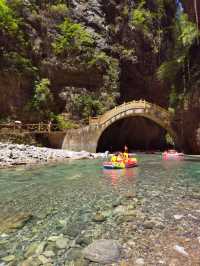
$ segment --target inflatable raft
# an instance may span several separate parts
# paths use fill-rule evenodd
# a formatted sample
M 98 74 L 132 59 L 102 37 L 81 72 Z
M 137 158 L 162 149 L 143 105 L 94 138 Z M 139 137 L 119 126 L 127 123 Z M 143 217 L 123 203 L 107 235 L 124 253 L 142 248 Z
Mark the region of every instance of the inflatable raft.
M 175 150 L 169 150 L 162 153 L 162 158 L 165 160 L 171 160 L 169 159 L 176 160 L 180 160 L 184 159 L 184 154 L 182 153 L 180 153 Z
M 133 159 L 130 159 L 126 162 L 105 162 L 103 163 L 103 167 L 106 169 L 119 169 L 130 168 L 138 166 L 138 163 L 136 158 L 131 158 Z

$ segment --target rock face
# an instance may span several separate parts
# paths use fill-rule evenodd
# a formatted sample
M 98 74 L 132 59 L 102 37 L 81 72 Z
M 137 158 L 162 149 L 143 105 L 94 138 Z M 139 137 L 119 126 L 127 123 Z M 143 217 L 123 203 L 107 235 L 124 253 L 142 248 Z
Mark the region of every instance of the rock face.
M 191 69 L 190 71 L 191 79 L 189 78 L 187 91 L 185 97 L 185 101 L 181 104 L 177 110 L 175 118 L 174 127 L 178 133 L 183 150 L 188 153 L 192 153 L 199 154 L 200 152 L 200 93 L 199 82 L 200 78 L 199 73 L 199 67 L 200 63 L 199 56 L 199 41 L 193 44 L 190 50 L 189 56 L 190 64 L 189 68 Z M 199 29 L 200 25 L 200 2 L 195 0 L 183 0 L 182 2 L 185 10 L 188 15 L 189 19 L 195 23 Z
M 0 106 L 1 117 L 6 116 L 12 113 L 15 118 L 16 116 L 16 118 L 21 116 L 22 109 L 27 102 L 27 101 L 31 96 L 32 92 L 31 85 L 33 81 L 33 77 L 29 74 L 22 74 L 17 71 L 11 73 L 7 71 L 0 71 L 0 91 L 1 95 L 0 100 Z
M 181 105 L 180 108 L 177 113 L 175 119 L 177 122 L 174 126 L 179 135 L 179 139 L 181 140 L 181 145 L 186 153 L 194 153 L 199 154 L 200 152 L 200 94 L 199 89 L 197 86 L 193 91 L 188 93 L 187 98 L 188 98 L 187 103 L 185 106 Z
M 116 82 L 119 77 L 119 88 L 121 93 L 120 97 L 121 101 L 134 99 L 145 98 L 156 102 L 162 105 L 167 105 L 167 96 L 166 89 L 155 80 L 155 70 L 158 66 L 157 57 L 158 53 L 155 49 L 155 45 L 159 47 L 159 53 L 165 50 L 165 42 L 170 42 L 169 38 L 162 37 L 162 48 L 159 43 L 153 43 L 152 38 L 157 38 L 155 29 L 149 28 L 149 33 L 145 37 L 140 30 L 131 25 L 132 13 L 133 9 L 137 7 L 136 3 L 127 0 L 119 1 L 115 0 L 110 2 L 98 0 L 94 1 L 79 1 L 71 0 L 68 4 L 68 11 L 61 10 L 55 14 L 48 6 L 48 1 L 43 4 L 31 4 L 25 1 L 16 11 L 17 15 L 21 16 L 26 26 L 24 30 L 29 40 L 31 49 L 27 55 L 33 65 L 38 68 L 40 77 L 48 77 L 52 84 L 52 88 L 55 98 L 60 104 L 60 109 L 64 108 L 63 102 L 59 98 L 59 93 L 65 90 L 66 87 L 86 88 L 87 90 L 96 92 L 105 88 L 111 94 L 112 88 L 118 86 Z M 71 54 L 56 55 L 52 49 L 52 44 L 56 37 L 59 36 L 58 26 L 66 17 L 85 26 L 95 39 L 95 53 L 103 52 L 108 56 L 117 60 L 120 64 L 121 75 L 114 74 L 113 68 L 107 69 L 106 64 L 101 64 L 100 59 L 97 65 L 92 66 L 84 62 L 84 55 L 75 53 Z M 163 11 L 163 26 L 167 28 L 172 23 L 175 12 L 175 6 L 171 2 Z M 18 85 L 13 81 L 6 86 L 0 87 L 3 92 L 5 87 L 18 86 L 23 90 L 28 90 L 34 86 L 30 83 L 23 87 L 24 79 L 22 77 L 22 82 Z M 147 1 L 146 9 L 157 13 L 159 7 L 154 2 Z M 5 36 L 3 36 L 5 40 L 1 45 L 9 51 L 12 50 L 12 44 L 8 48 Z M 23 106 L 23 99 L 21 103 L 17 105 L 18 109 Z M 164 17 L 167 12 L 168 19 L 165 21 Z M 7 113 L 13 113 L 15 108 Z M 12 94 L 8 100 L 12 101 Z M 111 76 L 107 73 L 112 71 Z M 106 79 L 111 81 L 105 83 Z M 10 44 L 13 41 L 11 37 Z
M 120 256 L 120 247 L 117 243 L 116 241 L 110 240 L 97 240 L 91 244 L 83 250 L 83 254 L 85 258 L 91 261 L 104 264 L 115 262 L 119 260 Z
M 198 22 L 199 27 L 200 25 L 200 15 L 199 17 L 200 11 L 200 2 L 197 0 L 183 0 L 182 2 L 185 10 L 189 16 L 190 19 L 194 22 Z
M 143 13 L 144 22 L 138 21 L 134 25 L 133 21 L 135 8 L 141 11 L 140 2 L 131 0 L 114 1 L 97 0 L 93 1 L 71 0 L 61 2 L 67 5 L 56 5 L 54 1 L 46 1 L 42 3 L 38 1 L 22 1 L 11 4 L 16 14 L 23 22 L 17 37 L 0 31 L 0 92 L 2 96 L 0 100 L 0 113 L 3 118 L 8 117 L 24 120 L 37 120 L 36 116 L 27 115 L 24 118 L 24 112 L 30 104 L 34 89 L 34 82 L 43 78 L 48 78 L 52 84 L 50 88 L 54 98 L 50 111 L 57 113 L 68 112 L 73 119 L 81 119 L 78 114 L 81 104 L 87 107 L 88 101 L 80 103 L 75 107 L 75 99 L 79 96 L 87 95 L 100 102 L 102 112 L 111 108 L 116 104 L 126 101 L 142 99 L 155 103 L 164 107 L 168 107 L 168 103 L 170 88 L 167 84 L 160 83 L 156 77 L 156 72 L 161 63 L 169 58 L 174 46 L 173 33 L 171 29 L 174 24 L 174 18 L 176 14 L 176 1 L 169 0 L 162 6 L 162 1 L 146 0 L 143 8 L 151 18 L 149 22 Z M 60 25 L 66 19 L 81 25 L 90 33 L 94 41 L 94 45 L 85 50 L 67 49 L 62 53 L 56 53 L 52 46 L 61 35 Z M 192 107 L 187 116 L 195 120 L 195 129 L 191 128 L 185 136 L 192 137 L 193 144 L 183 141 L 187 151 L 197 152 L 198 118 L 198 114 L 193 115 Z M 160 140 L 159 146 L 162 146 L 165 133 L 156 127 L 152 127 L 147 121 L 142 121 L 143 132 L 153 132 L 147 142 L 154 142 Z M 183 4 L 191 19 L 196 20 L 200 12 L 200 5 L 198 1 L 184 0 Z M 86 116 L 91 115 L 95 116 L 97 112 L 93 105 Z M 124 121 L 123 123 L 130 133 L 132 125 Z M 188 118 L 184 123 L 188 124 Z M 176 126 L 180 130 L 178 122 Z M 196 1 L 196 10 L 194 4 Z

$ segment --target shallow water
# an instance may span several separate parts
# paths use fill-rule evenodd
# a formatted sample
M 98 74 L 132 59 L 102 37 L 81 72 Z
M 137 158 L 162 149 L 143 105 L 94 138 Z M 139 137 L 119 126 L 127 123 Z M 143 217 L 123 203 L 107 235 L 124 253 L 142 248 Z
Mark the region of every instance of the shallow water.
M 20 168 L 5 170 L 0 170 L 0 219 L 6 215 L 19 212 L 31 212 L 34 218 L 22 228 L 8 235 L 7 242 L 4 246 L 5 251 L 2 256 L 14 254 L 22 258 L 27 246 L 34 241 L 41 241 L 47 239 L 49 236 L 63 234 L 72 239 L 77 238 L 82 232 L 86 232 L 91 235 L 92 239 L 97 239 L 101 237 L 119 239 L 123 240 L 127 238 L 123 230 L 118 226 L 117 217 L 110 213 L 117 201 L 127 202 L 124 196 L 127 192 L 135 193 L 141 202 L 140 211 L 149 217 L 154 216 L 160 219 L 167 224 L 171 218 L 177 211 L 177 203 L 195 191 L 200 191 L 200 162 L 174 161 L 162 161 L 160 155 L 140 155 L 137 156 L 139 160 L 139 167 L 130 169 L 114 170 L 102 170 L 102 160 L 90 160 L 72 161 L 64 164 L 38 167 Z M 96 212 L 104 212 L 107 218 L 106 222 L 98 224 L 92 220 Z M 62 265 L 62 259 L 57 258 L 57 265 Z

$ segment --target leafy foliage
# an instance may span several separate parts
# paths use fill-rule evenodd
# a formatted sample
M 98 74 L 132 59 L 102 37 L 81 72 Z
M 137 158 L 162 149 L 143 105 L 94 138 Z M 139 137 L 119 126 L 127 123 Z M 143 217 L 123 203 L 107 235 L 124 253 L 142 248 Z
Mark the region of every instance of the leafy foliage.
M 2 30 L 4 32 L 12 33 L 16 33 L 18 29 L 18 22 L 14 15 L 14 14 L 13 10 L 9 7 L 5 0 L 0 0 L 0 30 Z
M 175 82 L 180 75 L 186 77 L 187 73 L 185 73 L 186 66 L 187 65 L 191 47 L 193 46 L 199 35 L 198 29 L 197 29 L 195 24 L 188 20 L 188 16 L 186 14 L 182 13 L 177 20 L 176 26 L 175 29 L 175 48 L 172 56 L 170 60 L 164 62 L 159 68 L 157 72 L 157 75 L 159 80 Z
M 176 77 L 178 72 L 182 69 L 183 62 L 183 58 L 176 58 L 171 60 L 163 62 L 161 65 L 158 69 L 157 72 L 157 76 L 159 80 L 165 80 L 173 82 L 174 81 Z
M 50 11 L 50 12 L 61 15 L 66 15 L 68 12 L 68 8 L 66 4 L 62 3 L 58 3 L 58 4 L 51 5 L 49 9 Z
M 30 59 L 25 57 L 19 53 L 15 52 L 7 52 L 9 53 L 4 53 L 2 58 L 2 62 L 1 63 L 3 64 L 2 67 L 7 68 L 11 68 L 17 70 L 21 72 L 29 72 L 36 73 L 37 69 L 37 68 L 33 66 L 31 61 Z
M 94 95 L 79 95 L 75 98 L 74 103 L 74 112 L 79 114 L 81 118 L 83 118 L 87 120 L 89 117 L 90 116 L 97 116 L 101 114 L 103 109 L 103 105 L 102 102 L 97 99 L 96 99 Z
M 165 137 L 167 144 L 173 147 L 174 147 L 175 144 L 173 139 L 169 133 L 167 133 Z
M 109 90 L 114 91 L 117 89 L 118 76 L 119 72 L 119 61 L 109 56 L 104 52 L 98 52 L 94 54 L 92 58 L 89 62 L 88 64 L 91 66 L 95 66 L 100 69 L 102 70 L 106 70 L 106 74 L 104 76 L 104 83 L 105 87 Z
M 149 9 L 145 8 L 146 2 L 145 0 L 142 0 L 137 7 L 132 10 L 131 17 L 131 25 L 136 27 L 142 30 L 143 30 L 144 33 L 148 32 L 151 27 L 150 27 L 153 23 L 153 21 L 155 18 L 157 14 L 150 11 Z
M 35 86 L 35 90 L 33 98 L 31 104 L 31 108 L 33 111 L 37 111 L 39 117 L 44 118 L 49 118 L 51 115 L 51 111 L 50 113 L 52 102 L 53 104 L 53 96 L 49 88 L 50 84 L 50 82 L 49 80 L 44 78 L 40 81 L 36 82 Z
M 189 20 L 187 14 L 182 13 L 178 21 L 177 27 L 180 27 L 176 30 L 179 31 L 178 39 L 179 45 L 180 46 L 184 47 L 185 49 L 189 49 L 199 35 L 198 29 L 194 23 L 190 21 Z
M 93 46 L 94 42 L 94 40 L 91 34 L 87 31 L 85 27 L 80 24 L 71 22 L 69 19 L 65 19 L 65 20 L 59 27 L 61 34 L 58 38 L 52 45 L 54 50 L 56 54 L 60 54 L 64 52 L 65 51 L 77 51 L 84 50 L 84 48 L 88 49 L 86 48 Z
M 55 122 L 58 126 L 58 129 L 62 130 L 67 129 L 76 128 L 77 126 L 74 122 L 68 119 L 67 121 L 62 115 L 53 115 L 52 117 Z

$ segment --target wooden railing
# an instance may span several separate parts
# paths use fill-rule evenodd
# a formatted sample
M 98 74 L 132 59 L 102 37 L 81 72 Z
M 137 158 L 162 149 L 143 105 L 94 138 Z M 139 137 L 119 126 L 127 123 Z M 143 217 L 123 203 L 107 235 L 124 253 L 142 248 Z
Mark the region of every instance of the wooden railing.
M 26 133 L 26 132 L 43 133 L 55 131 L 60 131 L 58 127 L 58 125 L 54 124 L 48 124 L 42 123 L 28 124 L 24 124 L 6 123 L 8 124 L 5 123 L 1 124 L 0 125 L 0 132 L 3 133 L 17 133 L 21 132 Z

